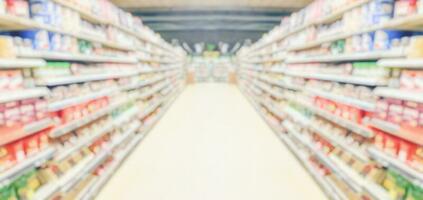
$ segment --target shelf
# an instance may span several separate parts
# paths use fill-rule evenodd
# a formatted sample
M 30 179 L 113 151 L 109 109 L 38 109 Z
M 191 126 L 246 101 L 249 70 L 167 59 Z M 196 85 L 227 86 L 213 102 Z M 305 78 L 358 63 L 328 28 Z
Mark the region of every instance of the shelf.
M 138 61 L 135 57 L 127 56 L 107 56 L 93 55 L 89 55 L 69 53 L 60 52 L 42 51 L 26 51 L 28 52 L 23 51 L 18 53 L 18 56 L 24 58 L 39 58 L 47 60 L 71 61 L 102 63 L 103 62 L 113 63 L 134 64 L 138 63 Z
M 285 95 L 285 98 L 292 102 L 297 103 L 306 108 L 310 111 L 322 117 L 339 125 L 348 129 L 353 132 L 369 138 L 373 137 L 374 135 L 373 131 L 367 127 L 356 123 L 352 121 L 345 119 L 342 118 L 325 110 L 318 108 L 311 104 L 298 99 L 296 97 L 288 95 Z
M 324 16 L 316 21 L 316 24 L 327 24 L 332 23 L 342 18 L 345 13 L 350 11 L 361 6 L 370 2 L 372 1 L 370 0 L 357 0 L 355 1 L 347 4 L 334 11 L 331 13 Z
M 120 155 L 116 156 L 115 160 L 104 173 L 100 175 L 100 178 L 96 180 L 94 184 L 89 188 L 88 188 L 86 193 L 82 194 L 81 194 L 79 199 L 84 200 L 90 200 L 94 198 L 111 177 L 115 174 L 116 170 L 120 167 L 122 163 L 130 154 L 141 141 L 144 137 L 143 135 L 137 135 L 125 148 Z
M 42 186 L 36 192 L 33 198 L 33 200 L 41 200 L 50 199 L 51 196 L 56 193 L 60 191 L 60 189 L 80 175 L 81 173 L 94 157 L 94 156 L 91 155 L 86 157 L 82 160 L 75 166 L 69 170 L 62 176 L 58 179 L 47 184 Z
M 120 72 L 108 72 L 107 71 L 103 74 L 99 74 L 73 75 L 57 77 L 50 77 L 40 78 L 36 80 L 36 84 L 40 86 L 55 86 L 87 82 L 92 81 L 96 81 L 121 78 L 138 75 L 140 73 L 137 71 L 127 72 L 123 72 L 129 70 L 123 70 Z
M 403 59 L 383 59 L 379 60 L 377 64 L 382 67 L 397 68 L 416 69 L 423 69 L 423 58 L 405 58 Z
M 12 182 L 15 178 L 23 174 L 29 169 L 31 169 L 41 165 L 41 164 L 52 157 L 55 151 L 54 148 L 50 147 L 43 150 L 42 151 L 35 154 L 18 163 L 11 168 L 4 171 L 0 172 L 0 182 L 3 186 L 3 184 Z
M 360 0 L 353 3 L 348 4 L 338 10 L 333 11 L 333 12 L 324 16 L 320 19 L 318 19 L 313 22 L 308 23 L 295 27 L 290 30 L 287 30 L 282 34 L 278 37 L 276 37 L 268 41 L 260 41 L 255 45 L 253 45 L 252 49 L 249 51 L 257 51 L 270 45 L 284 39 L 289 36 L 316 25 L 325 24 L 330 23 L 339 19 L 343 16 L 343 14 L 351 10 L 367 3 L 371 1 L 369 0 Z
M 135 121 L 134 123 L 129 126 L 131 127 L 125 127 L 125 131 L 118 139 L 114 140 L 110 146 L 110 149 L 114 149 L 116 148 L 131 136 L 134 135 L 141 126 L 141 123 L 139 121 Z
M 46 62 L 44 60 L 40 59 L 28 59 L 18 58 L 14 59 L 0 58 L 0 69 L 6 69 L 25 68 L 30 68 L 41 67 L 46 66 Z
M 418 91 L 411 91 L 394 88 L 383 87 L 379 87 L 374 90 L 374 93 L 379 96 L 389 98 L 399 99 L 401 100 L 412 101 L 420 103 L 423 103 L 423 93 Z
M 326 180 L 323 175 L 322 175 L 312 166 L 304 152 L 301 152 L 294 142 L 286 135 L 280 133 L 279 137 L 288 148 L 295 156 L 302 165 L 309 173 L 318 184 L 329 197 L 334 200 L 347 200 L 348 198 L 335 187 L 326 181 Z
M 144 119 L 146 117 L 154 111 L 161 105 L 166 101 L 163 100 L 158 100 L 158 101 L 147 107 L 141 112 L 138 114 L 138 118 L 140 119 Z
M 49 94 L 49 90 L 48 89 L 43 87 L 38 87 L 40 88 L 19 89 L 17 89 L 9 91 L 3 91 L 1 95 L 0 93 L 0 103 L 7 103 L 7 102 L 23 100 L 27 99 L 43 97 Z
M 117 127 L 119 127 L 123 124 L 128 122 L 134 118 L 140 111 L 141 110 L 137 107 L 139 106 L 133 106 L 133 107 L 127 110 L 123 113 L 118 116 L 114 119 L 112 124 Z
M 288 58 L 285 63 L 292 64 L 306 63 L 327 62 L 346 62 L 353 61 L 374 60 L 378 60 L 382 58 L 392 58 L 405 57 L 405 54 L 406 55 L 404 51 L 374 51 L 376 52 L 355 53 L 347 54 L 331 55 L 309 56 L 296 56 Z
M 423 173 L 412 168 L 403 162 L 387 154 L 386 154 L 379 150 L 375 148 L 372 147 L 368 149 L 369 154 L 376 160 L 381 164 L 386 167 L 391 168 L 399 172 L 406 177 L 415 184 L 420 185 L 418 186 L 423 186 Z
M 70 98 L 59 101 L 49 103 L 48 108 L 48 112 L 53 112 L 61 110 L 65 108 L 77 105 L 86 102 L 103 97 L 108 96 L 117 91 L 117 88 L 111 88 L 107 89 L 104 89 L 100 91 L 92 92 L 91 93 L 80 96 Z
M 45 119 L 33 122 L 23 126 L 24 127 L 12 127 L 0 128 L 2 129 L 2 133 L 0 137 L 1 138 L 0 142 L 0 146 L 2 146 L 18 140 L 29 136 L 39 132 L 52 126 L 53 122 L 49 117 Z
M 60 5 L 68 8 L 73 10 L 74 11 L 79 13 L 82 19 L 94 24 L 103 24 L 107 23 L 105 20 L 93 13 L 92 13 L 88 10 L 86 10 L 80 6 L 77 5 L 77 4 L 70 1 L 62 0 L 54 0 L 52 1 Z
M 294 90 L 301 90 L 301 87 L 299 86 L 297 86 L 293 84 L 288 83 L 284 81 L 278 81 L 267 77 L 259 76 L 259 79 L 270 84 L 281 87 L 282 88 Z
M 248 63 L 256 64 L 267 63 L 274 63 L 283 62 L 285 59 L 285 57 L 281 57 L 277 58 L 263 59 L 248 60 L 244 60 L 241 62 Z
M 325 98 L 340 103 L 358 108 L 366 111 L 373 112 L 374 112 L 376 108 L 375 104 L 364 101 L 351 97 L 343 96 L 324 91 L 317 89 L 307 88 L 306 91 L 311 94 Z
M 347 75 L 325 74 L 320 73 L 300 72 L 296 72 L 292 71 L 280 70 L 279 72 L 289 76 L 299 77 L 304 78 L 311 79 L 315 79 L 329 81 L 333 81 L 343 83 L 348 83 L 360 85 L 373 86 L 382 86 L 387 85 L 388 81 L 384 78 L 380 77 L 362 77 L 351 75 Z
M 403 139 L 415 144 L 422 145 L 423 145 L 423 135 L 421 134 L 422 128 L 416 128 L 416 130 L 408 129 L 402 127 L 396 124 L 374 118 L 369 121 L 369 125 L 373 127 L 383 131 L 389 134 Z
M 144 99 L 149 97 L 160 91 L 166 87 L 166 86 L 170 84 L 169 82 L 163 82 L 165 83 L 158 85 L 160 86 L 154 86 L 154 88 L 152 88 L 148 91 L 141 93 L 135 98 L 139 99 Z
M 352 180 L 360 186 L 361 186 L 360 190 L 362 194 L 365 191 L 369 193 L 370 195 L 376 199 L 390 199 L 391 197 L 387 191 L 381 186 L 368 180 L 362 176 L 345 163 L 338 158 L 339 157 L 331 156 L 331 160 L 341 169 L 342 173 L 346 174 L 348 178 Z
M 131 99 L 123 99 L 123 100 L 113 103 L 102 109 L 80 119 L 72 121 L 62 125 L 55 127 L 50 133 L 50 137 L 54 138 L 59 137 L 70 132 L 91 122 L 107 114 L 108 114 L 114 110 L 128 102 Z
M 111 131 L 115 128 L 115 124 L 109 123 L 102 127 L 100 129 L 93 132 L 90 135 L 83 138 L 79 139 L 77 144 L 75 144 L 70 147 L 65 149 L 57 154 L 54 159 L 58 161 L 61 161 L 67 158 L 77 151 L 81 149 L 81 148 L 89 145 L 93 143 L 92 142 L 96 140 L 105 134 Z
M 109 41 L 106 39 L 100 38 L 82 33 L 74 32 L 70 32 L 48 25 L 42 24 L 31 19 L 22 17 L 15 16 L 8 14 L 0 14 L 0 27 L 4 30 L 20 30 L 35 29 L 39 29 L 48 31 L 67 35 L 75 37 L 81 39 L 102 44 L 103 45 L 112 48 L 127 51 L 131 51 L 135 49 L 127 45 L 119 44 L 117 42 Z
M 362 151 L 357 149 L 357 147 L 347 144 L 345 140 L 344 142 L 344 139 L 340 139 L 336 136 L 330 133 L 328 133 L 328 130 L 326 130 L 323 128 L 317 126 L 316 124 L 312 123 L 309 125 L 310 129 L 329 140 L 330 140 L 332 145 L 341 147 L 343 149 L 351 154 L 363 162 L 370 162 L 366 153 Z
M 361 186 L 353 179 L 341 169 L 330 159 L 330 155 L 328 155 L 320 150 L 305 137 L 295 131 L 288 123 L 284 123 L 284 127 L 287 129 L 290 134 L 291 135 L 299 141 L 311 151 L 322 163 L 323 164 L 331 170 L 331 172 L 335 174 L 342 180 L 352 189 L 356 192 L 361 192 Z
M 361 29 L 357 31 L 351 31 L 343 33 L 336 34 L 319 38 L 313 41 L 309 41 L 303 44 L 295 45 L 292 46 L 286 49 L 292 51 L 297 51 L 307 49 L 318 46 L 325 43 L 332 42 L 338 40 L 347 38 L 352 36 L 384 29 L 399 29 L 397 30 L 405 29 L 412 30 L 417 28 L 423 24 L 423 14 L 411 14 L 413 15 L 402 17 L 396 18 L 384 23 L 375 25 Z

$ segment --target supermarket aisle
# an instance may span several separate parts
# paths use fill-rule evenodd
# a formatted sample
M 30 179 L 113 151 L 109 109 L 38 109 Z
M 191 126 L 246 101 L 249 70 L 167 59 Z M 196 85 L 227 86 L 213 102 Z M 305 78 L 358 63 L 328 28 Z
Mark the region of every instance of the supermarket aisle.
M 133 153 L 107 185 L 98 197 L 99 200 L 131 199 L 166 200 L 250 200 L 299 199 L 325 199 L 324 195 L 312 179 L 263 121 L 235 86 L 223 84 L 199 84 L 187 88 L 156 127 Z

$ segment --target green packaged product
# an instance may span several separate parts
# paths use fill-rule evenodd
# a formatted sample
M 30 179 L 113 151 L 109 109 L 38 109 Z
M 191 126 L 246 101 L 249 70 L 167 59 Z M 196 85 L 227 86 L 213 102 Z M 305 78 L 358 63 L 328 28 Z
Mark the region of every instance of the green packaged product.
M 92 47 L 93 49 L 91 42 L 83 40 L 78 40 L 79 53 L 80 52 L 82 54 L 90 54 L 92 51 Z
M 71 64 L 68 62 L 47 62 L 47 66 L 46 64 L 47 67 L 60 68 L 70 68 Z
M 0 200 L 18 200 L 16 193 L 13 187 L 9 186 L 5 186 L 1 188 L 0 189 Z
M 406 200 L 422 200 L 423 198 L 423 188 L 417 186 L 413 186 L 412 188 L 411 186 L 407 196 Z
M 403 199 L 406 197 L 407 193 L 408 190 L 411 185 L 409 181 L 405 178 L 399 174 L 393 171 L 388 171 L 386 179 L 384 181 L 383 185 L 388 191 L 392 199 L 397 200 Z
M 36 189 L 40 186 L 40 183 L 36 175 L 36 172 L 37 171 L 33 170 L 23 175 L 16 180 L 13 184 L 16 193 L 20 200 L 28 200 L 33 199 L 34 194 Z

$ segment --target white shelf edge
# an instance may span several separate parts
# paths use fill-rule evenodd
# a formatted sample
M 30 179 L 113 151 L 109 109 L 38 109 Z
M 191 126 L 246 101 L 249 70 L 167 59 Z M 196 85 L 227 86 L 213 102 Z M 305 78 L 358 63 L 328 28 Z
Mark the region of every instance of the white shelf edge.
M 41 87 L 37 87 L 39 88 L 20 89 L 16 89 L 11 91 L 3 92 L 4 93 L 0 95 L 0 103 L 5 103 L 7 102 L 21 100 L 33 98 L 43 97 L 49 94 L 49 90 L 47 88 Z

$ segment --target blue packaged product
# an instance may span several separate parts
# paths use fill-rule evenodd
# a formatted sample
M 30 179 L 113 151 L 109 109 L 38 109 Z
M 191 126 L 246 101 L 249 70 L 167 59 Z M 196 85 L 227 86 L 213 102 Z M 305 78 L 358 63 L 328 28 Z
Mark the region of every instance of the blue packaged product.
M 394 7 L 394 1 L 392 0 L 375 0 L 370 3 L 370 11 L 372 14 L 372 22 L 373 24 L 377 24 L 385 22 L 389 20 L 393 17 Z
M 33 47 L 36 50 L 49 50 L 49 39 L 48 32 L 44 30 L 25 30 L 27 31 L 22 31 L 18 32 L 18 35 L 23 38 L 26 39 L 28 39 L 32 41 Z
M 62 42 L 61 44 L 62 40 L 62 35 L 58 33 L 50 32 L 48 33 L 49 37 L 49 46 L 51 51 L 61 51 L 62 49 Z
M 52 25 L 54 24 L 55 16 L 55 4 L 50 1 L 34 0 L 30 2 L 30 10 L 31 18 L 41 23 Z
M 399 39 L 406 36 L 410 36 L 412 32 L 401 31 L 393 30 L 378 30 L 380 31 L 376 31 L 374 37 L 374 43 L 373 48 L 376 50 L 386 50 L 390 49 L 392 40 L 397 39 Z

